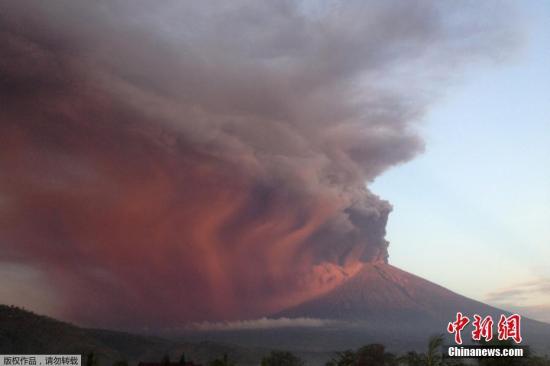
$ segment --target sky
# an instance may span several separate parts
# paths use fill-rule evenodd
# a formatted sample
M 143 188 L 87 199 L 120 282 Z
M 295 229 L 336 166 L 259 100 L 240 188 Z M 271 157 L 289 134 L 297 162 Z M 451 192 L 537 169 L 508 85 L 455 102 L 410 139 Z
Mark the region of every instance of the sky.
M 541 1 L 516 2 L 522 25 L 522 46 L 511 57 L 496 63 L 477 65 L 466 70 L 463 77 L 446 89 L 424 118 L 420 127 L 426 143 L 426 151 L 413 160 L 391 170 L 377 179 L 371 187 L 374 192 L 389 200 L 394 207 L 388 223 L 391 263 L 470 297 L 509 309 L 518 309 L 540 320 L 550 321 L 550 267 L 547 262 L 550 255 L 550 100 L 550 3 Z
M 393 264 L 477 299 L 495 302 L 517 298 L 513 305 L 544 312 L 543 294 L 548 285 L 543 259 L 547 245 L 547 158 L 548 72 L 541 61 L 548 52 L 547 6 L 536 2 L 517 10 L 500 2 L 440 2 L 423 0 L 298 2 L 287 0 L 264 2 L 245 0 L 227 2 L 135 1 L 89 2 L 0 1 L 0 51 L 3 55 L 0 71 L 0 291 L 1 298 L 79 324 L 116 328 L 141 327 L 159 328 L 197 321 L 239 320 L 270 315 L 337 287 L 366 263 Z M 535 292 L 539 303 L 518 301 Z

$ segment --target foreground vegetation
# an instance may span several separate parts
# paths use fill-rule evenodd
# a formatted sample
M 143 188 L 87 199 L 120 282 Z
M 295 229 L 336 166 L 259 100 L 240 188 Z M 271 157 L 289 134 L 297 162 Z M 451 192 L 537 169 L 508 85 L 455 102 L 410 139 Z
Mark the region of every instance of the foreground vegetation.
M 180 341 L 97 329 L 86 329 L 33 313 L 17 307 L 0 305 L 0 354 L 83 354 L 83 366 L 135 366 L 140 361 L 154 361 L 159 366 L 227 366 L 304 366 L 308 364 L 322 364 L 319 357 L 315 363 L 309 357 L 307 362 L 300 358 L 309 356 L 283 351 L 271 351 L 210 342 L 184 344 Z M 326 366 L 496 366 L 550 366 L 548 357 L 531 353 L 521 358 L 452 359 L 443 357 L 443 341 L 441 337 L 432 337 L 426 344 L 424 352 L 409 352 L 402 354 L 389 353 L 382 344 L 370 344 L 354 350 L 348 350 L 332 354 Z M 173 363 L 167 356 L 161 356 L 167 353 L 175 358 Z M 184 351 L 192 358 L 180 357 Z M 498 345 L 499 341 L 492 344 Z
M 492 358 L 451 358 L 443 356 L 443 336 L 436 336 L 429 339 L 425 352 L 420 353 L 412 351 L 402 355 L 396 355 L 386 351 L 385 346 L 381 344 L 372 344 L 366 345 L 356 350 L 347 350 L 335 353 L 331 360 L 327 362 L 324 366 L 501 366 L 550 366 L 550 357 L 534 355 L 527 347 L 525 357 L 509 358 L 504 357 Z M 305 361 L 291 352 L 275 350 L 264 356 L 261 361 L 260 366 L 306 366 Z M 198 366 L 182 355 L 178 363 L 171 363 L 166 355 L 163 358 L 159 366 Z M 209 362 L 206 366 L 239 366 L 225 354 L 220 358 L 216 358 Z M 503 341 L 491 341 L 485 345 L 511 347 L 514 343 Z M 93 353 L 88 355 L 85 366 L 97 366 Z M 119 361 L 112 366 L 128 366 L 127 361 Z
M 460 366 L 464 365 L 481 366 L 550 366 L 550 359 L 546 356 L 538 356 L 530 352 L 527 347 L 525 357 L 512 358 L 501 357 L 489 358 L 454 358 L 444 357 L 443 352 L 443 336 L 436 336 L 429 339 L 425 353 L 419 353 L 411 351 L 403 355 L 396 355 L 386 351 L 384 346 L 380 344 L 372 344 L 362 347 L 355 351 L 349 350 L 337 353 L 325 366 Z M 513 344 L 505 341 L 493 341 L 485 345 L 513 347 Z

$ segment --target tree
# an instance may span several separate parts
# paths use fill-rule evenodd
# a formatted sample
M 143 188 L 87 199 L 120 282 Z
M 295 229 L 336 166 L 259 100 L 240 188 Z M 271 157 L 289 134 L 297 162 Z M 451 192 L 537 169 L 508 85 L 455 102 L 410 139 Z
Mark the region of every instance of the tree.
M 527 365 L 530 366 L 550 366 L 550 360 L 547 356 L 543 356 L 531 355 L 527 361 Z
M 371 344 L 361 347 L 357 352 L 356 361 L 355 365 L 360 366 L 385 366 L 389 361 L 393 361 L 394 356 L 389 354 L 385 352 L 385 346 L 381 344 Z
M 263 358 L 261 362 L 261 366 L 305 366 L 304 361 L 290 352 L 286 351 L 272 351 L 269 355 Z
M 351 350 L 347 350 L 340 352 L 336 352 L 335 357 L 334 357 L 325 365 L 328 366 L 350 366 L 354 365 L 356 358 L 356 353 Z
M 161 361 L 161 365 L 164 366 L 169 366 L 170 362 L 170 359 L 168 355 L 166 355 L 168 354 L 164 355 Z
M 426 356 L 422 353 L 418 353 L 414 351 L 409 351 L 408 353 L 403 356 L 402 356 L 397 360 L 401 363 L 405 363 L 408 366 L 425 366 L 426 364 Z
M 93 351 L 92 351 L 88 353 L 86 357 L 86 366 L 96 366 L 98 365 L 98 361 L 97 357 Z
M 429 340 L 428 346 L 428 350 L 426 356 L 426 366 L 439 366 L 442 362 L 441 347 L 443 343 L 443 335 L 435 335 L 437 336 L 432 336 Z
M 184 354 L 183 352 L 180 358 L 179 363 L 181 365 L 185 365 L 187 361 L 186 360 L 185 352 Z
M 448 358 L 443 361 L 442 362 L 443 365 L 448 366 L 472 366 L 472 363 L 467 363 L 461 358 Z
M 210 366 L 235 366 L 235 363 L 234 363 L 230 361 L 229 362 L 228 355 L 224 353 L 222 358 L 217 358 L 210 362 L 209 365 Z

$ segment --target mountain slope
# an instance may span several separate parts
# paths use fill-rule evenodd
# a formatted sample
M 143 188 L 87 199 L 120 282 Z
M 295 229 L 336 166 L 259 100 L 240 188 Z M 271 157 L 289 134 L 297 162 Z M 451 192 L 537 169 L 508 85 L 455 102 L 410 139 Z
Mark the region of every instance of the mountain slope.
M 458 311 L 468 313 L 501 314 L 500 310 L 457 294 L 429 281 L 423 279 L 388 264 L 375 263 L 377 264 L 365 264 L 362 270 L 338 287 L 327 293 L 299 305 L 278 313 L 277 316 L 289 317 L 293 318 L 306 316 L 310 317 L 356 321 L 364 321 L 387 324 L 387 322 L 400 321 L 408 323 L 414 320 L 421 320 L 430 324 L 450 321 Z
M 198 339 L 227 342 L 256 347 L 258 346 L 317 352 L 355 348 L 370 343 L 383 343 L 393 352 L 404 352 L 410 350 L 424 351 L 429 337 L 435 334 L 446 334 L 447 324 L 455 318 L 457 310 L 471 317 L 475 314 L 492 315 L 496 322 L 500 315 L 507 312 L 457 294 L 443 287 L 387 264 L 377 263 L 367 263 L 360 271 L 336 288 L 311 300 L 272 315 L 271 318 L 311 318 L 332 320 L 324 326 L 314 327 L 289 327 L 278 329 L 255 329 L 208 331 L 189 335 Z M 522 324 L 524 338 L 529 345 L 542 352 L 550 352 L 550 325 L 525 318 Z M 463 333 L 464 338 L 469 338 L 468 333 Z
M 500 315 L 507 312 L 455 293 L 443 287 L 387 264 L 375 263 L 365 264 L 362 270 L 335 289 L 316 298 L 278 313 L 275 317 L 287 317 L 292 318 L 307 317 L 342 320 L 375 333 L 402 332 L 403 338 L 412 337 L 420 337 L 424 339 L 431 333 L 445 333 L 447 323 L 455 318 L 458 311 L 471 317 L 475 314 L 492 316 L 496 323 Z M 525 338 L 532 345 L 545 348 L 550 345 L 550 325 L 523 317 L 522 327 Z

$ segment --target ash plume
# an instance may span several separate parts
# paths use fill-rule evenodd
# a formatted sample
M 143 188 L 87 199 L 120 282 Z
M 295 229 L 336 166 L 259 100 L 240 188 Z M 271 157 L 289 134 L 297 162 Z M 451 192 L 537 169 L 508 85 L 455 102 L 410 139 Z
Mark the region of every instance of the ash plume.
M 82 2 L 72 1 L 0 1 L 0 262 L 37 272 L 56 289 L 55 304 L 61 317 L 86 324 L 122 327 L 161 327 L 175 322 L 227 320 L 258 317 L 300 302 L 333 287 L 359 269 L 362 263 L 389 260 L 384 228 L 392 205 L 370 192 L 366 185 L 388 168 L 413 158 L 424 146 L 415 129 L 444 79 L 462 65 L 502 54 L 514 37 L 503 11 L 475 6 L 423 1 L 296 2 L 292 1 L 162 1 L 104 1 Z

